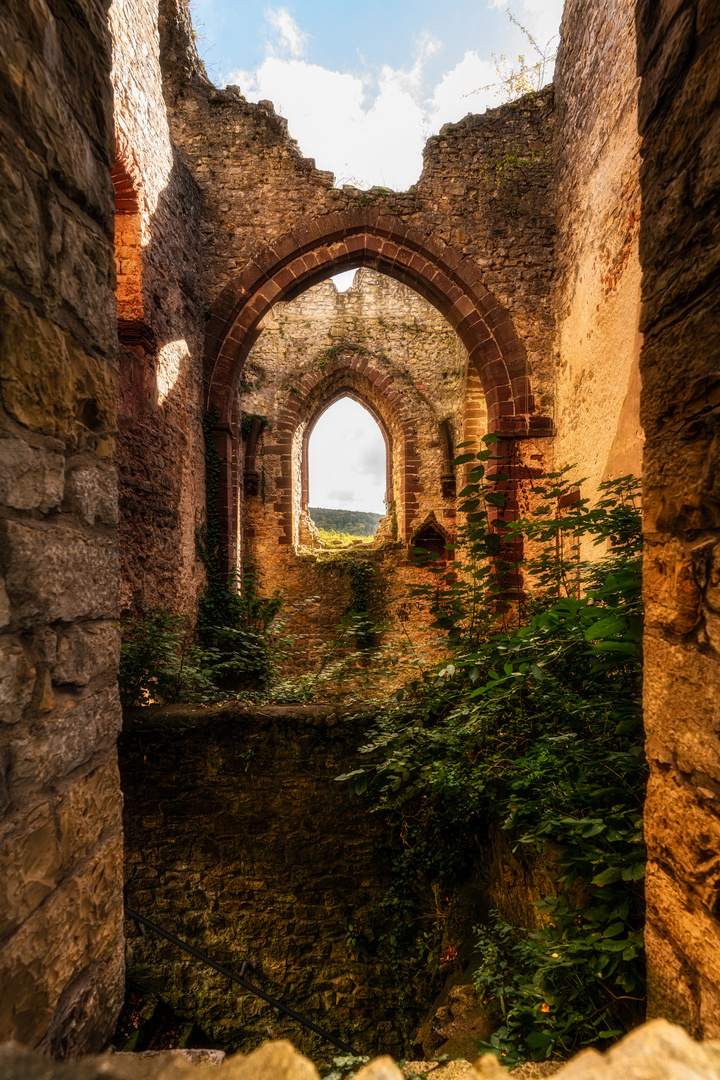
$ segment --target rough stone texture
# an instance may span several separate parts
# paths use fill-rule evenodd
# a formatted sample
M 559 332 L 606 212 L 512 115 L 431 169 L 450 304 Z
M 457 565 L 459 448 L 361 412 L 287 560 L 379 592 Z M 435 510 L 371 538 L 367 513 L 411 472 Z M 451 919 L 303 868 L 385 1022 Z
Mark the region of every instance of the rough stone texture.
M 382 923 L 372 909 L 386 893 L 387 869 L 373 845 L 382 832 L 382 821 L 335 783 L 333 777 L 355 767 L 367 722 L 331 705 L 247 707 L 229 703 L 208 707 L 172 706 L 127 710 L 120 750 L 125 806 L 127 905 L 237 972 L 249 959 L 248 979 L 364 1053 L 403 1050 L 398 1014 L 398 987 L 393 983 L 391 959 L 381 937 Z M 127 923 L 128 969 L 141 990 L 161 995 L 179 1016 L 194 1022 L 225 1050 L 246 1049 L 270 1033 L 286 1035 L 319 1061 L 323 1049 L 314 1036 L 158 938 Z M 471 939 L 472 928 L 491 904 L 512 923 L 533 918 L 532 902 L 554 891 L 553 868 L 538 857 L 525 863 L 492 835 L 478 848 L 478 878 L 452 891 L 443 902 L 443 935 L 437 957 Z M 473 1038 L 487 1038 L 495 1026 L 477 1001 L 459 962 L 441 962 L 438 977 L 417 978 L 405 1012 L 417 1025 L 427 1011 L 425 1030 L 415 1039 L 417 1056 L 449 1051 L 453 1056 L 467 1053 Z M 509 862 L 521 877 L 504 897 L 504 863 Z M 429 922 L 437 911 L 437 898 L 428 886 L 425 909 Z M 428 1011 L 442 981 L 446 986 Z
M 463 1060 L 446 1063 L 408 1062 L 401 1072 L 389 1056 L 377 1058 L 356 1073 L 357 1080 L 402 1080 L 414 1071 L 437 1080 L 502 1080 L 513 1075 L 519 1080 L 554 1075 L 566 1080 L 670 1080 L 720 1080 L 720 1042 L 695 1043 L 681 1027 L 656 1019 L 636 1029 L 603 1054 L 591 1049 L 583 1050 L 566 1064 L 548 1063 L 528 1064 L 508 1072 L 493 1055 L 486 1055 L 471 1064 Z M 301 1056 L 287 1041 L 267 1042 L 248 1056 L 238 1055 L 228 1058 L 219 1065 L 202 1063 L 190 1064 L 172 1052 L 153 1055 L 114 1055 L 92 1058 L 69 1067 L 38 1056 L 11 1044 L 0 1046 L 0 1063 L 4 1080 L 166 1080 L 318 1080 L 319 1075 L 312 1062 Z
M 115 683 L 118 644 L 108 622 L 117 614 L 117 543 L 115 533 L 113 456 L 117 405 L 116 332 L 112 251 L 112 109 L 107 5 L 100 0 L 79 0 L 72 4 L 9 0 L 0 11 L 0 540 L 0 920 L 0 1039 L 14 1038 L 60 1056 L 98 1051 L 112 1032 L 122 990 L 120 796 L 115 747 L 120 714 Z
M 203 577 L 195 552 L 195 530 L 204 507 L 204 460 L 200 421 L 202 409 L 202 343 L 204 324 L 198 284 L 198 244 L 202 232 L 198 189 L 171 142 L 162 84 L 157 0 L 115 0 L 110 10 L 113 51 L 113 78 L 116 132 L 116 154 L 113 175 L 116 192 L 116 256 L 118 271 L 119 366 L 118 445 L 122 610 L 138 604 L 179 612 L 195 612 Z
M 386 443 L 386 516 L 377 537 L 390 545 L 383 551 L 360 548 L 352 554 L 373 560 L 383 581 L 383 615 L 393 614 L 409 586 L 427 578 L 408 557 L 407 549 L 427 527 L 450 543 L 455 535 L 456 491 L 463 475 L 450 467 L 455 445 L 470 435 L 477 438 L 487 430 L 486 404 L 469 383 L 466 350 L 448 322 L 416 292 L 388 277 L 361 268 L 350 290 L 340 294 L 331 281 L 319 284 L 292 301 L 278 304 L 264 322 L 263 331 L 249 357 L 239 405 L 244 415 L 265 421 L 260 437 L 255 426 L 244 425 L 244 553 L 261 567 L 267 590 L 282 590 L 287 630 L 297 641 L 287 661 L 296 672 L 317 668 L 318 649 L 328 645 L 351 600 L 348 579 L 315 562 L 310 552 L 324 552 L 306 518 L 308 505 L 308 443 L 315 421 L 336 401 L 348 395 L 368 409 L 379 424 Z M 472 411 L 473 430 L 464 431 L 464 415 Z
M 717 572 L 720 514 L 717 489 L 718 318 L 720 314 L 720 173 L 717 168 L 718 106 L 720 99 L 720 23 L 715 5 L 698 2 L 650 3 L 643 0 L 636 7 L 638 66 L 640 75 L 639 130 L 643 140 L 641 179 L 643 206 L 640 245 L 642 272 L 642 418 L 647 438 L 644 457 L 645 594 L 647 609 L 645 648 L 645 718 L 651 775 L 646 810 L 646 835 L 649 853 L 647 942 L 651 1012 L 680 1022 L 698 1036 L 720 1033 L 720 929 L 718 897 L 720 750 L 716 703 L 720 672 L 718 657 Z
M 204 709 L 181 707 L 129 711 L 120 745 L 124 793 L 128 905 L 238 973 L 244 961 L 250 961 L 249 980 L 361 1051 L 400 1050 L 396 995 L 387 959 L 374 935 L 369 909 L 384 895 L 387 880 L 379 855 L 371 850 L 382 824 L 368 817 L 360 800 L 352 801 L 332 779 L 354 759 L 365 725 L 339 717 L 332 708 L 292 706 L 249 709 L 227 705 Z M 224 1050 L 249 1049 L 268 1035 L 285 1035 L 318 1060 L 328 1057 L 324 1042 L 258 999 L 150 933 L 140 934 L 127 922 L 128 971 L 139 987 L 161 994 L 178 1015 L 192 1019 Z M 347 939 L 350 926 L 362 927 L 357 947 Z
M 555 151 L 558 209 L 557 265 L 558 269 L 556 389 L 556 465 L 578 465 L 580 477 L 587 478 L 587 494 L 592 496 L 599 482 L 631 473 L 640 476 L 643 435 L 639 419 L 640 277 L 638 234 L 640 226 L 639 139 L 637 124 L 637 87 L 633 4 L 628 0 L 569 0 L 565 5 L 555 77 L 556 110 Z

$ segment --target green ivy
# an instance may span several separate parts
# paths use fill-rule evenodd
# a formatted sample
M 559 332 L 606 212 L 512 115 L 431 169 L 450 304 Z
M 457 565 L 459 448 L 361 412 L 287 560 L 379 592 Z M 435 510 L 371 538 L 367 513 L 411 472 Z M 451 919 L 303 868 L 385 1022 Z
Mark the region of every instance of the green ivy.
M 460 495 L 467 523 L 459 532 L 456 561 L 435 563 L 433 587 L 415 590 L 416 603 L 424 600 L 452 645 L 448 660 L 398 692 L 388 707 L 375 714 L 364 752 L 373 762 L 339 778 L 387 820 L 386 856 L 393 868 L 393 881 L 378 911 L 399 983 L 409 985 L 439 940 L 422 920 L 428 890 L 450 892 L 472 877 L 482 840 L 493 828 L 502 827 L 514 847 L 556 852 L 557 892 L 538 905 L 538 927 L 506 927 L 497 917 L 477 932 L 481 963 L 475 980 L 485 1000 L 495 1005 L 499 1021 L 489 1046 L 508 1062 L 568 1055 L 580 1046 L 611 1040 L 642 1017 L 644 995 L 642 807 L 645 777 L 640 718 L 640 515 L 633 477 L 603 485 L 596 504 L 580 499 L 559 513 L 577 487 L 567 470 L 535 480 L 538 510 L 519 523 L 502 522 L 504 496 L 497 490 L 508 478 L 514 463 L 492 457 L 490 435 L 482 451 L 463 453 L 453 464 L 466 468 L 467 482 Z M 529 595 L 509 590 L 510 551 L 524 537 L 532 540 L 535 554 L 521 564 L 535 586 Z M 606 552 L 596 561 L 579 559 L 578 541 L 586 536 Z

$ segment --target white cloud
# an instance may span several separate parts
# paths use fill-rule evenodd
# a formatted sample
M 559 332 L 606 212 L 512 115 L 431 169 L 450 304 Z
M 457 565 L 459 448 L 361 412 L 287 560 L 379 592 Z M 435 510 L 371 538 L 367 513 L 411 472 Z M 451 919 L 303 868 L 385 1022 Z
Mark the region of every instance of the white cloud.
M 442 125 L 502 103 L 494 85 L 499 77 L 491 58 L 483 59 L 472 49 L 429 90 L 425 82 L 426 61 L 443 47 L 439 41 L 428 34 L 420 35 L 411 66 L 400 68 L 384 65 L 377 76 L 344 73 L 302 60 L 308 37 L 285 8 L 269 8 L 265 15 L 278 35 L 286 56 L 275 55 L 273 48 L 254 72 L 232 71 L 227 82 L 238 84 L 249 101 L 273 100 L 277 112 L 287 118 L 291 135 L 297 140 L 304 155 L 315 158 L 318 168 L 334 172 L 337 185 L 350 184 L 363 188 L 379 185 L 403 191 L 418 180 L 422 167 L 422 149 L 428 136 L 438 132 Z M 559 24 L 563 0 L 516 0 L 512 9 L 543 46 Z M 529 61 L 530 46 L 508 19 L 507 56 L 511 67 L 518 52 L 524 52 Z M 488 0 L 488 7 L 505 7 L 507 0 Z
M 408 84 L 413 74 L 383 67 L 375 100 L 366 103 L 369 79 L 334 71 L 300 60 L 284 60 L 269 56 L 255 72 L 233 71 L 227 81 L 238 84 L 250 100 L 273 99 L 277 111 L 288 119 L 290 132 L 298 141 L 303 153 L 316 159 L 318 167 L 335 172 L 337 184 L 350 183 L 362 187 L 380 185 L 402 189 L 415 182 L 421 169 L 424 120 L 423 110 Z
M 343 398 L 324 413 L 314 428 L 309 443 L 309 502 L 311 506 L 341 509 L 357 509 L 384 514 L 386 448 L 380 429 L 368 411 L 352 399 Z
M 429 103 L 428 116 L 430 130 L 436 132 L 445 123 L 457 121 L 468 113 L 479 113 L 490 107 L 496 107 L 500 102 L 493 89 L 480 89 L 497 82 L 497 75 L 492 62 L 479 58 L 477 51 L 468 51 L 455 68 L 445 74 L 435 89 L 433 97 Z
M 286 8 L 274 9 L 270 8 L 265 11 L 266 20 L 278 33 L 281 46 L 289 51 L 293 57 L 301 57 L 306 50 L 309 35 L 301 29 Z

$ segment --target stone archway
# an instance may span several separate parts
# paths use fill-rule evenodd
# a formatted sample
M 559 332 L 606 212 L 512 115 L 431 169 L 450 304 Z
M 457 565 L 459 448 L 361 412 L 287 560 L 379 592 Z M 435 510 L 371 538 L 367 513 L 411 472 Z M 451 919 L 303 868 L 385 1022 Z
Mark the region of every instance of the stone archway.
M 283 462 L 280 488 L 276 505 L 282 508 L 284 538 L 278 538 L 281 543 L 297 542 L 297 527 L 300 514 L 308 508 L 307 446 L 314 425 L 327 409 L 343 397 L 351 397 L 370 412 L 384 436 L 387 456 L 386 487 L 388 507 L 395 503 L 399 538 L 407 542 L 418 508 L 419 484 L 418 480 L 419 460 L 416 431 L 417 419 L 424 414 L 431 425 L 436 423 L 431 410 L 406 376 L 365 351 L 348 345 L 321 369 L 311 364 L 298 380 L 296 392 L 288 395 L 281 412 L 278 429 L 282 432 L 272 450 Z M 437 480 L 439 494 L 442 477 L 439 473 Z
M 482 274 L 475 261 L 433 235 L 406 225 L 399 219 L 367 208 L 325 215 L 296 227 L 254 255 L 236 280 L 227 285 L 214 304 L 206 335 L 205 368 L 208 407 L 217 411 L 217 424 L 214 440 L 224 469 L 217 504 L 230 553 L 238 530 L 238 498 L 232 479 L 232 462 L 237 456 L 238 432 L 232 422 L 233 401 L 245 360 L 261 331 L 262 319 L 276 302 L 289 299 L 341 270 L 367 266 L 393 277 L 419 292 L 448 319 L 468 351 L 470 365 L 478 374 L 487 405 L 489 427 L 509 439 L 529 434 L 551 434 L 552 422 L 536 413 L 527 354 L 508 312 L 482 283 Z M 280 426 L 280 437 L 289 431 L 284 420 Z

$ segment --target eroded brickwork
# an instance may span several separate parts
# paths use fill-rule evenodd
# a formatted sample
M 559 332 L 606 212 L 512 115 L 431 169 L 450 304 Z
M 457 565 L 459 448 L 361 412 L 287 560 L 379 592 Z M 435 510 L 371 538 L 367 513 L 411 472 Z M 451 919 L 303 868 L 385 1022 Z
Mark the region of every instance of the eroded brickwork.
M 640 275 L 638 236 L 641 208 L 637 114 L 637 83 L 633 6 L 630 0 L 603 0 L 589 5 L 581 0 L 568 0 L 565 6 L 555 78 L 557 116 L 555 146 L 558 211 L 557 265 L 558 269 L 558 331 L 556 369 L 556 464 L 577 465 L 581 477 L 588 477 L 587 494 L 592 494 L 599 482 L 630 473 L 640 475 L 643 436 L 639 418 L 639 333 Z
M 399 609 L 406 609 L 409 587 L 433 581 L 407 550 L 415 544 L 427 543 L 428 529 L 438 536 L 439 546 L 456 536 L 456 492 L 463 486 L 463 470 L 451 468 L 455 445 L 469 438 L 480 439 L 488 430 L 487 406 L 462 342 L 444 317 L 415 291 L 375 271 L 360 269 L 350 290 L 339 294 L 331 281 L 313 287 L 292 301 L 278 304 L 264 321 L 262 332 L 248 359 L 239 403 L 246 418 L 243 520 L 244 554 L 262 570 L 266 589 L 280 589 L 285 603 L 283 614 L 295 642 L 286 662 L 296 673 L 316 670 L 319 656 L 334 636 L 352 601 L 349 581 L 340 559 L 332 572 L 308 522 L 307 443 L 314 423 L 328 406 L 348 395 L 371 411 L 385 436 L 387 455 L 386 517 L 380 526 L 375 547 L 359 546 L 352 556 L 371 559 L 382 585 L 382 607 L 375 616 L 395 623 L 395 637 L 404 638 L 395 617 Z M 548 440 L 523 440 L 522 460 L 537 465 L 550 450 Z M 412 631 L 420 630 L 425 620 L 412 604 Z
M 643 279 L 642 417 L 647 437 L 644 459 L 645 514 L 645 718 L 651 775 L 646 810 L 646 834 L 649 850 L 647 939 L 651 1013 L 676 1019 L 694 1033 L 716 1037 L 720 1031 L 720 922 L 718 862 L 720 856 L 718 707 L 720 623 L 717 583 L 720 522 L 717 402 L 720 306 L 720 172 L 718 168 L 718 105 L 720 101 L 720 9 L 706 0 L 657 4 L 643 0 L 637 4 L 638 67 L 642 79 L 639 98 L 639 130 L 643 138 L 641 256 Z
M 109 12 L 113 43 L 113 76 L 116 130 L 116 168 L 122 169 L 122 184 L 117 184 L 116 255 L 118 266 L 119 367 L 118 468 L 120 490 L 121 610 L 141 605 L 193 614 L 203 578 L 195 552 L 195 531 L 204 503 L 204 466 L 200 420 L 202 413 L 201 355 L 204 326 L 199 287 L 200 198 L 196 185 L 172 146 L 163 94 L 157 0 L 115 0 Z
M 547 434 L 552 406 L 552 355 L 553 315 L 550 300 L 555 223 L 550 146 L 553 120 L 553 98 L 550 90 L 446 128 L 426 145 L 423 174 L 410 192 L 336 190 L 329 174 L 317 172 L 312 161 L 303 157 L 269 102 L 249 105 L 235 88 L 219 92 L 207 81 L 175 3 L 167 0 L 160 26 L 168 46 L 164 64 L 173 138 L 200 187 L 204 201 L 203 290 L 212 300 L 205 359 L 208 398 L 220 417 L 215 441 L 223 463 L 219 508 L 232 557 L 237 558 L 239 511 L 235 480 L 238 457 L 234 394 L 248 354 L 272 305 L 346 267 L 366 265 L 409 284 L 439 308 L 459 334 L 480 377 L 494 429 L 505 424 L 510 432 L 536 426 Z
M 0 81 L 3 104 L 0 133 L 0 569 L 0 1039 L 14 1039 L 62 1057 L 100 1050 L 111 1034 L 123 987 L 121 805 L 115 745 L 121 718 L 116 682 L 119 641 L 117 626 L 117 491 L 113 459 L 118 385 L 113 255 L 113 132 L 107 4 L 99 0 L 79 0 L 73 5 L 9 0 L 0 11 Z

